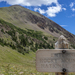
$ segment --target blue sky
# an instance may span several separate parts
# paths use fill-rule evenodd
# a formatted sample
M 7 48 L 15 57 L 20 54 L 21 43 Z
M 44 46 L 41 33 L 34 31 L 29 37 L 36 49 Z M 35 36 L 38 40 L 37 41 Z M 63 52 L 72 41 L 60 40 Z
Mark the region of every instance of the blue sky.
M 0 7 L 9 7 L 9 6 L 17 4 L 29 9 L 33 11 L 39 12 L 41 14 L 47 17 L 55 22 L 67 30 L 73 34 L 75 34 L 75 0 L 0 0 Z

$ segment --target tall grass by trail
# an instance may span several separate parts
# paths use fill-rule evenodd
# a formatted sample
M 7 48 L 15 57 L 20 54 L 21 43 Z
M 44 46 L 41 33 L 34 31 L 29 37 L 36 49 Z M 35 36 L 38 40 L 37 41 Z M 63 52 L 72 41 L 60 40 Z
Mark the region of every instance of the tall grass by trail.
M 10 47 L 4 46 L 4 47 L 0 45 L 0 75 L 55 75 L 55 73 L 43 73 L 37 72 L 35 65 L 35 52 L 31 51 L 29 52 L 31 53 L 27 54 L 24 55 L 18 52 L 14 49 L 13 49 Z M 69 75 L 75 75 L 75 73 L 69 73 Z
M 1 66 L 0 67 L 0 75 L 56 75 L 53 73 L 41 73 L 37 72 L 35 68 L 29 67 L 25 67 L 21 65 L 14 65 L 10 64 L 6 64 Z
M 17 65 L 7 64 L 3 65 L 5 64 L 1 65 L 0 66 L 0 75 L 55 75 L 55 73 L 41 73 L 36 71 L 35 66 L 34 68 L 30 67 L 25 67 L 22 65 Z M 70 73 L 67 75 L 75 75 L 75 73 Z

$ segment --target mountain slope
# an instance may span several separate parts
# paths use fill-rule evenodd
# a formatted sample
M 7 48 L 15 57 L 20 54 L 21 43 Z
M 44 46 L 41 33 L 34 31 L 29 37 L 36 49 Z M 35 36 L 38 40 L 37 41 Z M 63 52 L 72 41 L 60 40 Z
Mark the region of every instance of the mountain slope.
M 35 71 L 33 70 L 37 71 L 35 69 L 35 63 L 34 65 L 35 61 L 35 53 L 31 51 L 29 54 L 23 55 L 12 49 L 6 46 L 4 47 L 0 46 L 0 74 L 3 75 L 12 75 L 16 74 L 17 75 L 28 75 L 26 74 L 30 75 L 32 71 Z M 37 72 L 33 72 L 36 74 Z M 23 72 L 22 73 L 22 74 L 19 73 Z M 30 69 L 32 70 L 29 70 Z
M 54 45 L 57 40 L 57 36 L 58 37 L 62 34 L 71 42 L 69 43 L 75 44 L 75 35 L 72 34 L 67 31 L 54 22 L 40 14 L 36 12 L 34 12 L 23 7 L 16 5 L 9 7 L 0 8 L 0 74 L 3 75 L 16 75 L 14 74 L 19 75 L 48 75 L 47 73 L 40 73 L 36 71 L 35 66 L 35 51 L 38 49 L 50 49 L 54 48 Z M 53 73 L 51 73 L 51 75 L 56 75 Z M 75 46 L 71 46 L 75 48 Z
M 54 37 L 50 37 L 50 38 L 46 36 L 43 34 L 41 33 L 43 32 L 31 30 L 30 29 L 26 29 L 24 30 L 20 28 L 15 26 L 12 24 L 5 21 L 1 19 L 0 20 L 0 45 L 4 46 L 8 46 L 12 48 L 12 49 L 16 49 L 18 52 L 23 54 L 24 55 L 27 53 L 31 52 L 29 51 L 31 50 L 35 52 L 37 49 L 42 49 L 40 48 L 48 49 L 46 48 L 50 49 L 53 48 L 53 43 L 54 43 L 56 39 Z
M 1 15 L 0 19 L 1 17 L 2 19 L 15 25 L 16 26 L 21 27 L 19 28 L 25 29 L 26 28 L 35 30 L 40 31 L 41 31 L 45 34 L 51 35 L 55 37 L 59 37 L 60 35 L 64 35 L 71 43 L 75 44 L 75 35 L 74 35 L 67 31 L 57 24 L 51 20 L 40 14 L 36 12 L 34 12 L 21 6 L 17 5 L 15 5 L 8 7 L 0 8 L 0 17 Z

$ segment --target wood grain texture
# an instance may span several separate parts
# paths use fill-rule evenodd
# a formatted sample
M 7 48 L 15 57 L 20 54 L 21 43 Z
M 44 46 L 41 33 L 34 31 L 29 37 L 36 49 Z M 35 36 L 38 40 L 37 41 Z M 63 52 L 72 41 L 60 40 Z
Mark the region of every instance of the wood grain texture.
M 58 40 L 55 44 L 55 49 L 68 49 L 69 47 L 69 45 L 67 39 L 62 35 L 61 35 Z M 54 74 L 57 75 L 68 75 L 68 73 L 64 72 L 66 73 L 60 72 Z

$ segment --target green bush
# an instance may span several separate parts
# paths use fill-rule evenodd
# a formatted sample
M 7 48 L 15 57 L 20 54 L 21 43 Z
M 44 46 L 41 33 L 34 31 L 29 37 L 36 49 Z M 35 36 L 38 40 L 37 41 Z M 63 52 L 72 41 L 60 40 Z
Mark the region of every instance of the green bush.
M 1 32 L 5 33 L 3 28 L 2 30 L 1 28 Z
M 47 40 L 48 40 L 48 37 L 44 36 L 44 39 Z
M 55 41 L 54 37 L 53 40 L 54 41 Z

